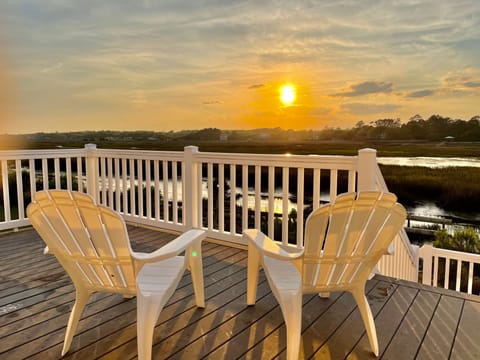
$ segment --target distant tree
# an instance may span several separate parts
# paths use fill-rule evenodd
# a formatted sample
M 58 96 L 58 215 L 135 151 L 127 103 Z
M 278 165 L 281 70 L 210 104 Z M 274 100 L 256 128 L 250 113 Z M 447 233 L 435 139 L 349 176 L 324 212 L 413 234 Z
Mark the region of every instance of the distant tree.
M 453 236 L 449 234 L 445 229 L 437 230 L 435 233 L 435 240 L 432 244 L 436 247 L 453 250 L 466 252 L 473 253 L 480 253 L 480 237 L 478 233 L 472 228 L 466 228 L 464 229 L 455 230 Z
M 399 128 L 401 124 L 401 122 L 399 118 L 395 119 L 379 119 L 373 122 L 373 125 L 376 127 L 395 128 Z

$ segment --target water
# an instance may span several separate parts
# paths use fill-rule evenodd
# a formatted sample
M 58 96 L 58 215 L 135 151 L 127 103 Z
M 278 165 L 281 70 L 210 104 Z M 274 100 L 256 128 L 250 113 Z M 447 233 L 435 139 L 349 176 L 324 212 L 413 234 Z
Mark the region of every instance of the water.
M 377 160 L 379 164 L 386 165 L 415 166 L 420 166 L 432 168 L 459 167 L 480 167 L 480 158 L 454 158 L 432 157 L 378 157 Z

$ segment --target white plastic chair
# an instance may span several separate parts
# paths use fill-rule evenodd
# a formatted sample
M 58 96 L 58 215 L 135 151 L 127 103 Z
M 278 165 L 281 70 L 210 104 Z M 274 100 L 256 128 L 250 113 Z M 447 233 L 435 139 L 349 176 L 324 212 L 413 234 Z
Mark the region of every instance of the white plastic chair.
M 201 250 L 201 243 L 205 236 L 205 231 L 194 229 L 186 232 L 161 248 L 151 253 L 139 253 L 132 251 L 125 223 L 122 217 L 111 209 L 95 204 L 92 198 L 85 194 L 60 190 L 36 192 L 34 199 L 26 210 L 31 223 L 47 245 L 45 252 L 54 254 L 73 281 L 76 291 L 76 299 L 68 322 L 62 356 L 68 352 L 81 314 L 91 294 L 97 291 L 115 292 L 127 296 L 137 296 L 137 327 L 138 359 L 151 359 L 153 330 L 162 308 L 174 292 L 186 268 L 191 271 L 197 307 L 205 307 Z M 177 256 L 184 251 L 186 256 Z
M 351 292 L 357 304 L 366 328 L 372 352 L 377 356 L 379 351 L 374 320 L 365 295 L 365 284 L 382 255 L 386 254 L 390 244 L 405 222 L 406 214 L 404 207 L 396 202 L 397 198 L 394 194 L 377 192 L 359 192 L 339 195 L 333 203 L 322 206 L 310 214 L 305 224 L 305 240 L 303 249 L 279 245 L 257 229 L 244 230 L 244 236 L 248 242 L 248 278 L 247 301 L 249 305 L 255 305 L 259 269 L 263 267 L 270 286 L 280 306 L 285 320 L 287 333 L 287 359 L 298 359 L 301 336 L 302 294 L 317 293 L 322 295 L 334 291 L 347 291 Z

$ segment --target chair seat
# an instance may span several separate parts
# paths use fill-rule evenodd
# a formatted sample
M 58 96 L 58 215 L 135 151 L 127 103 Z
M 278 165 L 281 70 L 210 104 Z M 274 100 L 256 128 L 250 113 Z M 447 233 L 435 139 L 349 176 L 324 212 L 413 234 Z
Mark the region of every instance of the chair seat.
M 299 292 L 301 289 L 302 280 L 301 275 L 297 269 L 292 262 L 279 260 L 272 258 L 268 257 L 264 257 L 264 266 L 266 275 L 269 279 L 269 283 L 273 285 L 279 292 L 290 291 Z
M 162 262 L 146 264 L 140 271 L 137 277 L 137 292 L 141 292 L 143 296 L 156 295 L 161 295 L 167 291 L 171 286 L 173 281 L 175 284 L 179 278 L 183 276 L 184 270 L 185 258 L 182 256 L 177 256 L 162 261 Z

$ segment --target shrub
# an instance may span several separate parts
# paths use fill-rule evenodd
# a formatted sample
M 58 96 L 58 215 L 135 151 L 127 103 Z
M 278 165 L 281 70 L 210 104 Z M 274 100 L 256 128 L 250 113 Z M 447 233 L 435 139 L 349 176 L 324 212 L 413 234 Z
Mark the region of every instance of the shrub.
M 478 233 L 472 228 L 467 228 L 463 229 L 455 230 L 453 236 L 449 234 L 445 229 L 435 231 L 435 241 L 432 243 L 435 247 L 472 253 L 480 253 L 480 237 Z

